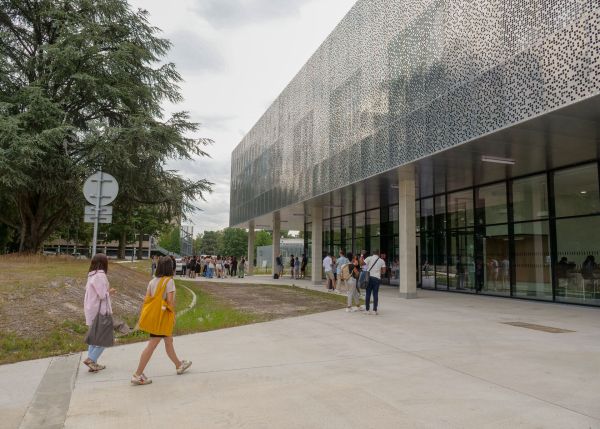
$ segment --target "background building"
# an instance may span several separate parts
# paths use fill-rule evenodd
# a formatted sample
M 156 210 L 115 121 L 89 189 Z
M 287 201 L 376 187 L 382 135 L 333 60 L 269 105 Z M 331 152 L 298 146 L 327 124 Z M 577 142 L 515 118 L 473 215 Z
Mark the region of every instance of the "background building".
M 415 297 L 415 287 L 482 293 L 514 297 L 600 305 L 600 272 L 592 260 L 600 257 L 599 141 L 600 123 L 600 4 L 593 0 L 504 1 L 462 0 L 360 0 L 347 15 L 232 153 L 231 225 L 254 229 L 257 224 L 274 231 L 274 247 L 279 245 L 279 228 L 306 230 L 305 251 L 319 262 L 324 252 L 344 248 L 352 251 L 381 249 L 389 263 L 396 263 L 401 295 Z M 314 281 L 320 280 L 320 264 L 312 264 Z

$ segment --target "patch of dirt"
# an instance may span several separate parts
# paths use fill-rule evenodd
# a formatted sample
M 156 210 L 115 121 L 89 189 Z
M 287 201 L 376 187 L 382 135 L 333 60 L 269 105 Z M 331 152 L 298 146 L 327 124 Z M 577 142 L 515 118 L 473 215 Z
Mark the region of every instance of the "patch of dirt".
M 83 302 L 85 293 L 86 277 L 87 268 L 83 267 L 82 275 L 77 277 L 67 276 L 56 276 L 50 280 L 41 280 L 44 266 L 41 264 L 32 268 L 29 274 L 36 279 L 27 286 L 14 287 L 9 290 L 0 290 L 0 325 L 3 332 L 11 332 L 24 337 L 42 336 L 61 326 L 67 321 L 84 324 Z M 113 313 L 121 318 L 130 318 L 138 314 L 144 297 L 149 275 L 137 272 L 113 263 L 109 267 L 108 275 L 111 287 L 117 288 L 117 292 L 112 298 Z
M 298 288 L 273 286 L 269 285 L 248 285 L 232 283 L 199 282 L 200 289 L 221 299 L 238 310 L 265 316 L 269 319 L 277 319 L 339 309 L 346 307 L 343 303 L 326 296 L 310 293 Z

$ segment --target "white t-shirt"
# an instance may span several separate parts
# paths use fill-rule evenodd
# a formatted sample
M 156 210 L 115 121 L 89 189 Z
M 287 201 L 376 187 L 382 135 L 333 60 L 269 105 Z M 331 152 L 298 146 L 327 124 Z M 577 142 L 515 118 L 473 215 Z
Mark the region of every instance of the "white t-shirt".
M 329 256 L 328 256 L 324 258 L 323 263 L 323 267 L 325 272 L 331 272 L 332 270 L 332 258 Z
M 370 275 L 376 278 L 381 279 L 381 274 L 382 268 L 386 267 L 385 261 L 376 255 L 373 255 L 366 258 L 365 263 L 368 271 L 370 268 Z
M 160 278 L 153 278 L 149 283 L 147 289 L 147 293 L 148 293 L 152 296 L 154 296 L 160 280 Z M 176 290 L 175 285 L 173 278 L 172 278 L 167 282 L 165 292 L 163 295 L 163 299 L 167 300 L 166 299 L 168 293 L 177 291 Z

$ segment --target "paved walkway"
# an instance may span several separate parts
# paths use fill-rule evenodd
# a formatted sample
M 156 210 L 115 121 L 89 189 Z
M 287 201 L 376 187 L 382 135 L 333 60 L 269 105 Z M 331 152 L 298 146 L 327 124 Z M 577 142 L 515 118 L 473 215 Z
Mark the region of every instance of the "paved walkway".
M 163 350 L 158 350 L 146 373 L 154 379 L 152 386 L 132 387 L 128 382 L 144 344 L 115 347 L 106 351 L 101 361 L 108 366 L 106 371 L 92 375 L 80 368 L 77 374 L 65 422 L 65 428 L 158 428 L 163 427 L 220 428 L 600 428 L 600 309 L 435 292 L 419 291 L 420 300 L 402 300 L 390 289 L 383 298 L 379 317 L 336 311 L 175 338 L 176 348 L 181 357 L 195 361 L 188 375 L 176 376 Z M 18 427 L 27 407 L 40 407 L 40 401 L 30 400 L 49 367 L 49 359 L 0 367 L 0 412 L 3 427 Z M 509 325 L 505 322 L 525 322 L 575 332 L 553 333 Z

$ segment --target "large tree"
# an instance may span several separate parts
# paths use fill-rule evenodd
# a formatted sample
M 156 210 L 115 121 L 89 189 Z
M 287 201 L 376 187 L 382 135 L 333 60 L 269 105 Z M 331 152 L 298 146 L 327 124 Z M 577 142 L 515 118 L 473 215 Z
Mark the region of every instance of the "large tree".
M 18 231 L 20 251 L 38 251 L 44 241 L 76 210 L 81 210 L 81 185 L 85 176 L 100 168 L 116 176 L 122 185 L 120 198 L 114 205 L 126 219 L 133 215 L 137 205 L 157 205 L 171 217 L 180 217 L 193 208 L 193 200 L 210 190 L 210 183 L 204 180 L 190 181 L 164 168 L 168 159 L 206 155 L 202 149 L 210 141 L 189 137 L 199 129 L 183 111 L 165 119 L 160 105 L 165 101 L 174 103 L 182 100 L 178 85 L 181 79 L 173 64 L 161 63 L 170 46 L 169 41 L 158 36 L 159 30 L 149 24 L 147 11 L 131 9 L 125 0 L 0 0 L 0 208 L 0 222 Z

